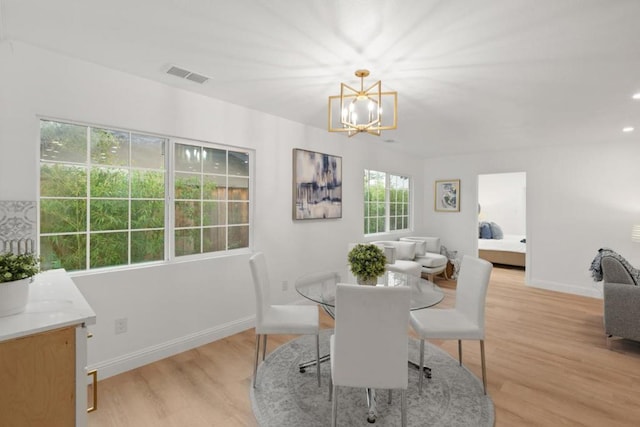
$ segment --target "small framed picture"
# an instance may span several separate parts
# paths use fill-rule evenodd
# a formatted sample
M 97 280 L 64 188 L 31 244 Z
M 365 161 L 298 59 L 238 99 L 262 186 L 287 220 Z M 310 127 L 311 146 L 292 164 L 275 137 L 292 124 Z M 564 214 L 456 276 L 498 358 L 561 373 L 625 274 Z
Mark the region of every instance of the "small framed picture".
M 454 180 L 437 180 L 435 183 L 435 188 L 434 203 L 435 211 L 440 212 L 460 212 L 460 179 Z

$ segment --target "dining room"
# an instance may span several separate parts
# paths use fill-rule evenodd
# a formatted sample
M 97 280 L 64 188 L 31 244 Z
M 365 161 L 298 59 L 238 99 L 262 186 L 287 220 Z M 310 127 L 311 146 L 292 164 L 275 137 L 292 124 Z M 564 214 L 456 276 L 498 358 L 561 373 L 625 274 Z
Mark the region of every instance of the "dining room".
M 637 51 L 639 2 L 568 1 L 562 5 L 492 0 L 481 8 L 469 2 L 382 2 L 365 12 L 385 23 L 367 27 L 369 38 L 361 35 L 336 2 L 284 3 L 196 1 L 192 2 L 91 3 L 0 1 L 0 240 L 30 224 L 45 269 L 64 269 L 96 315 L 84 337 L 86 348 L 76 382 L 84 385 L 85 373 L 94 371 L 99 409 L 87 415 L 90 426 L 270 425 L 259 408 L 277 407 L 252 393 L 254 376 L 262 393 L 270 361 L 287 354 L 307 362 L 315 357 L 315 341 L 299 334 L 270 335 L 256 368 L 256 296 L 248 260 L 259 251 L 266 255 L 273 304 L 316 307 L 320 352 L 327 352 L 335 322 L 323 301 L 313 301 L 296 291 L 296 280 L 312 272 L 336 272 L 345 278 L 349 242 L 394 241 L 412 236 L 438 236 L 450 254 L 477 254 L 478 177 L 487 174 L 526 172 L 527 271 L 494 266 L 486 293 L 484 360 L 478 342 L 463 343 L 461 367 L 457 340 L 425 339 L 425 366 L 435 357 L 452 370 L 434 370 L 431 378 L 407 366 L 408 423 L 412 423 L 411 399 L 432 421 L 439 406 L 422 400 L 450 396 L 460 372 L 484 409 L 483 420 L 496 425 L 635 425 L 639 415 L 634 399 L 640 351 L 637 341 L 617 340 L 607 349 L 603 326 L 603 286 L 593 281 L 587 267 L 598 247 L 611 247 L 640 266 L 640 247 L 628 237 L 640 209 L 639 146 L 631 121 L 639 104 Z M 327 104 L 345 84 L 359 87 L 364 66 L 371 72 L 363 82 L 376 81 L 398 95 L 398 129 L 349 135 L 327 130 Z M 330 423 L 332 406 L 328 393 L 329 364 L 322 363 L 319 388 L 316 369 L 288 369 L 288 379 L 303 381 L 313 406 Z M 360 387 L 350 399 L 338 397 L 338 420 L 350 413 L 366 426 L 369 407 Z M 411 312 L 454 308 L 458 279 L 437 274 L 432 281 L 442 292 L 441 302 Z M 401 419 L 399 394 L 379 393 L 376 423 Z M 408 326 L 409 361 L 420 365 L 420 336 Z M 28 215 L 4 210 L 17 202 L 32 207 Z M 394 58 L 379 55 L 380 39 Z M 297 400 L 304 413 L 311 413 L 309 401 Z M 294 173 L 306 164 L 314 173 Z M 359 1 L 341 6 L 358 9 Z M 354 401 L 353 412 L 341 405 Z M 96 389 L 89 386 L 88 403 Z

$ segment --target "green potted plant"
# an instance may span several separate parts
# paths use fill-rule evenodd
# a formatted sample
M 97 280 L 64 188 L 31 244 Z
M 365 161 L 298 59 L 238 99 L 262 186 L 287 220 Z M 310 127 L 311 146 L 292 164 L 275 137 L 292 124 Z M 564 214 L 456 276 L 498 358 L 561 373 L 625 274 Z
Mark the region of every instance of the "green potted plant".
M 0 256 L 0 317 L 19 313 L 25 310 L 28 298 L 29 284 L 40 270 L 39 265 L 39 258 L 33 253 L 18 254 L 8 253 L 2 253 Z
M 348 261 L 350 265 L 351 272 L 355 275 L 359 284 L 368 284 L 375 285 L 379 276 L 385 273 L 386 258 L 382 249 L 376 245 L 372 244 L 357 244 L 348 252 Z

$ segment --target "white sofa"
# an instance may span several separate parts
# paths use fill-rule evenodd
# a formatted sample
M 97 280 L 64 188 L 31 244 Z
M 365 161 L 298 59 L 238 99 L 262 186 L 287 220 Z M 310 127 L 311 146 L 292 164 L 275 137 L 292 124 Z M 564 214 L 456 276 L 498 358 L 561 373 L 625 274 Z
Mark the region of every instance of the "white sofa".
M 412 242 L 416 243 L 414 261 L 420 264 L 421 268 L 421 273 L 426 275 L 429 281 L 433 282 L 436 275 L 445 272 L 448 260 L 445 256 L 440 254 L 440 237 L 412 237 L 404 237 L 399 239 L 400 242 Z
M 423 268 L 420 263 L 415 261 L 416 253 L 416 242 L 410 241 L 375 241 L 371 244 L 376 244 L 384 251 L 387 258 L 387 270 L 392 271 L 400 272 L 412 275 L 420 278 Z

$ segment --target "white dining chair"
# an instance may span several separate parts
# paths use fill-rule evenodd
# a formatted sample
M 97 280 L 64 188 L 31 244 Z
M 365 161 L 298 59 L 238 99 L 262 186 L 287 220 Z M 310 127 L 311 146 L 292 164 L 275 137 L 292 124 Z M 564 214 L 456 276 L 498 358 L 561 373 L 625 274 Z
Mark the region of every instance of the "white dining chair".
M 332 427 L 337 425 L 338 395 L 338 386 L 370 388 L 377 389 L 401 389 L 401 402 L 402 426 L 406 426 L 406 392 L 408 385 L 408 327 L 411 291 L 409 287 L 387 287 L 345 284 L 339 283 L 336 290 L 335 321 L 335 331 L 330 340 L 330 361 L 331 369 L 329 397 L 332 401 Z
M 480 344 L 483 386 L 486 395 L 486 370 L 484 346 L 485 330 L 485 303 L 487 290 L 493 265 L 486 260 L 466 255 L 462 259 L 456 290 L 455 307 L 450 309 L 427 309 L 412 311 L 410 315 L 411 326 L 420 338 L 420 373 L 424 367 L 424 339 L 431 339 L 458 340 L 459 363 L 462 367 L 462 340 L 479 340 Z M 422 391 L 423 375 L 419 375 L 419 390 Z
M 256 349 L 254 370 L 252 383 L 255 389 L 260 348 L 260 338 L 263 337 L 262 350 L 262 360 L 264 361 L 266 353 L 267 339 L 268 334 L 291 334 L 302 335 L 307 334 L 316 336 L 316 361 L 318 386 L 321 386 L 319 356 L 319 314 L 317 306 L 303 305 L 271 305 L 270 300 L 270 286 L 264 253 L 258 252 L 251 257 L 249 261 L 256 294 Z

